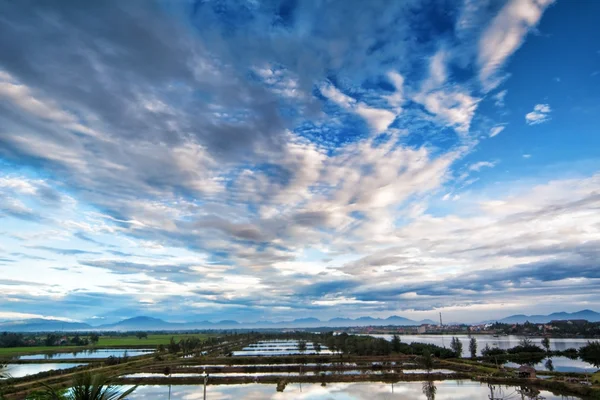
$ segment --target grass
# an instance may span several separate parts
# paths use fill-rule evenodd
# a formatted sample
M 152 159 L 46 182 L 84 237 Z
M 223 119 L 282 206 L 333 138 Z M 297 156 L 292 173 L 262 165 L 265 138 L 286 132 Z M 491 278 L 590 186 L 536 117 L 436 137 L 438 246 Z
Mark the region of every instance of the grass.
M 114 347 L 149 348 L 153 348 L 161 344 L 166 345 L 170 342 L 171 337 L 178 341 L 184 338 L 192 337 L 196 337 L 202 340 L 206 340 L 211 334 L 149 334 L 147 339 L 138 339 L 135 335 L 123 336 L 101 336 L 97 345 L 93 346 L 46 346 L 26 347 L 0 348 L 0 359 L 7 358 L 18 355 L 29 354 L 33 354 L 47 352 L 61 352 L 80 351 L 89 349 L 93 347 L 101 348 Z
M 600 384 L 600 370 L 593 374 L 591 379 L 592 383 L 596 384 Z
M 138 347 L 145 346 L 149 346 L 153 347 L 161 344 L 166 345 L 170 342 L 172 336 L 176 342 L 184 338 L 193 337 L 199 338 L 201 340 L 205 340 L 211 335 L 207 334 L 149 334 L 147 339 L 139 339 L 133 335 L 124 337 L 122 336 L 101 336 L 97 345 L 98 347 L 121 346 L 134 346 Z

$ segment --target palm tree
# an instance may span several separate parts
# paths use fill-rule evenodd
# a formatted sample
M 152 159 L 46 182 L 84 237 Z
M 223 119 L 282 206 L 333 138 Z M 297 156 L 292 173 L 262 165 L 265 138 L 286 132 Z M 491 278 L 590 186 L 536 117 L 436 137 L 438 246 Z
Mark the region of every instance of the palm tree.
M 37 397 L 37 400 L 122 400 L 127 398 L 137 387 L 137 385 L 127 390 L 123 391 L 117 386 L 111 384 L 109 378 L 103 375 L 93 375 L 90 373 L 85 373 L 77 375 L 73 382 L 73 386 L 69 390 L 65 391 L 46 386 L 46 390 L 42 395 Z
M 9 377 L 9 375 L 7 371 L 6 372 L 7 365 L 0 363 L 0 379 L 5 379 Z

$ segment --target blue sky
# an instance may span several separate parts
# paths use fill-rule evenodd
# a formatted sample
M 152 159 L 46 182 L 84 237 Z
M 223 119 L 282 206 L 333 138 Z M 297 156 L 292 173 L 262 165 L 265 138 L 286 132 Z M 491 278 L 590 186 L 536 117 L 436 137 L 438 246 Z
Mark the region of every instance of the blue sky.
M 588 1 L 513 0 L 505 1 L 234 1 L 203 1 L 9 2 L 0 4 L 0 320 L 40 317 L 104 323 L 138 315 L 148 315 L 175 321 L 236 319 L 242 321 L 398 315 L 419 319 L 435 317 L 440 310 L 451 320 L 475 321 L 514 314 L 599 309 L 600 181 L 600 50 L 599 3 Z

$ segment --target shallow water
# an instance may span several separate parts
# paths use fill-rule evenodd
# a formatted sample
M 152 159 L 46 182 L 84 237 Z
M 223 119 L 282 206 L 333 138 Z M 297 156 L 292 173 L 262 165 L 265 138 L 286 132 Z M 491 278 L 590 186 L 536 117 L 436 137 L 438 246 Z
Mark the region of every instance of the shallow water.
M 594 372 L 598 369 L 592 365 L 579 359 L 574 360 L 561 356 L 559 357 L 551 357 L 553 369 L 550 369 L 547 363 L 548 358 L 536 364 L 532 365 L 532 367 L 539 371 L 550 371 L 550 370 L 558 372 Z M 522 364 L 510 362 L 503 364 L 508 367 L 517 368 Z
M 276 385 L 270 385 L 258 384 L 207 386 L 207 399 L 231 400 L 244 399 L 250 400 L 277 399 L 303 399 L 308 400 L 325 399 L 354 400 L 377 400 L 392 399 L 415 400 L 427 399 L 423 392 L 423 382 L 401 382 L 394 385 L 374 382 L 366 383 L 330 383 L 325 386 L 317 384 L 288 384 L 283 392 L 276 392 Z M 476 400 L 487 399 L 490 391 L 487 385 L 469 381 L 445 381 L 432 383 L 436 389 L 435 400 Z M 130 400 L 168 398 L 169 385 L 140 386 L 129 398 Z M 194 400 L 203 398 L 203 386 L 172 385 L 170 399 L 175 400 Z M 539 394 L 548 400 L 579 399 L 576 397 L 556 396 L 549 392 L 543 391 Z M 501 387 L 502 394 L 506 396 L 511 394 L 514 398 L 517 387 Z M 500 395 L 498 388 L 494 395 Z
M 44 363 L 42 364 L 8 364 L 8 365 L 5 371 L 12 378 L 20 378 L 26 376 L 48 371 L 53 370 L 59 370 L 71 368 L 87 364 L 65 363 Z
M 55 359 L 84 359 L 91 358 L 96 359 L 107 358 L 111 356 L 116 357 L 123 357 L 126 351 L 128 356 L 135 356 L 147 354 L 154 352 L 154 349 L 90 349 L 76 352 L 54 353 L 45 353 L 26 355 L 15 357 L 16 359 L 23 360 Z
M 282 340 L 278 341 L 261 341 L 257 343 L 251 344 L 245 347 L 240 351 L 234 351 L 233 356 L 274 356 L 300 354 L 333 354 L 327 347 L 321 345 L 321 351 L 318 353 L 314 350 L 313 344 L 309 342 L 306 343 L 306 350 L 302 353 L 298 347 L 298 341 Z
M 490 348 L 497 347 L 501 349 L 508 349 L 517 346 L 524 337 L 511 335 L 495 337 L 491 335 L 472 335 L 477 340 L 478 348 L 477 354 L 481 356 L 481 350 L 488 344 Z M 453 335 L 430 335 L 424 334 L 422 335 L 398 335 L 402 342 L 409 344 L 414 342 L 427 343 L 449 348 Z M 550 338 L 550 349 L 553 351 L 562 351 L 571 348 L 578 349 L 586 345 L 589 339 L 575 338 Z M 470 337 L 466 335 L 454 335 L 463 343 L 463 357 L 470 357 L 469 348 Z M 383 338 L 390 341 L 393 336 L 385 334 L 374 334 L 370 336 Z M 542 347 L 541 342 L 542 338 L 529 338 L 537 345 Z
M 397 372 L 400 373 L 411 374 L 426 373 L 427 370 L 362 370 L 322 371 L 290 372 L 285 371 L 275 372 L 212 372 L 208 375 L 215 377 L 234 377 L 249 376 L 253 377 L 274 376 L 311 376 L 324 374 L 325 375 L 358 375 L 362 374 L 377 375 Z M 135 373 L 122 376 L 125 378 L 166 378 L 167 376 L 161 373 Z M 191 378 L 202 377 L 203 373 L 172 373 L 167 377 L 177 378 Z M 452 374 L 456 371 L 445 369 L 434 369 L 429 372 L 436 373 Z

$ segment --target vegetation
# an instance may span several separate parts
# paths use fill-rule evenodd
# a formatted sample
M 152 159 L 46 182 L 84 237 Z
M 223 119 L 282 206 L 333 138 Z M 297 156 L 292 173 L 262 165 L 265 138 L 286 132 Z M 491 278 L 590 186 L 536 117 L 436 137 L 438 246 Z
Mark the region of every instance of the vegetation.
M 396 353 L 400 353 L 402 348 L 402 344 L 400 339 L 398 335 L 394 334 L 392 339 L 391 342 L 392 347 L 392 351 Z
M 540 347 L 534 344 L 532 340 L 528 338 L 523 338 L 519 343 L 519 345 L 507 350 L 508 354 L 529 353 L 544 353 L 544 350 Z
M 579 349 L 579 355 L 581 359 L 593 365 L 597 368 L 600 368 L 600 341 L 589 341 L 586 346 Z
M 490 326 L 489 330 L 493 331 L 500 334 L 532 336 L 547 335 L 552 335 L 552 337 L 571 337 L 575 336 L 596 337 L 600 336 L 600 322 L 577 321 L 575 324 L 573 321 L 553 321 L 552 323 L 542 324 L 537 324 L 526 322 L 522 324 L 514 324 L 496 323 Z
M 433 358 L 431 354 L 428 350 L 425 350 L 422 356 L 421 361 L 423 368 L 429 373 L 433 368 L 434 363 Z
M 304 353 L 307 349 L 307 344 L 305 340 L 300 340 L 298 343 L 298 350 L 302 353 Z
M 550 340 L 547 336 L 542 339 L 542 345 L 546 350 L 546 352 L 549 352 L 550 350 Z
M 477 341 L 475 337 L 471 337 L 469 344 L 469 349 L 471 357 L 472 358 L 476 358 L 477 354 Z
M 313 342 L 313 347 L 316 353 L 319 354 L 321 352 L 322 348 L 320 343 L 318 342 Z
M 35 394 L 28 398 L 32 400 L 119 400 L 124 399 L 134 391 L 138 387 L 136 386 L 124 391 L 118 386 L 112 385 L 107 377 L 103 375 L 94 375 L 90 373 L 84 373 L 76 376 L 72 387 L 68 390 L 57 389 L 47 386 L 46 390 L 41 393 Z
M 456 357 L 461 357 L 462 353 L 463 346 L 461 341 L 456 337 L 452 337 L 452 338 L 450 346 Z
M 5 379 L 9 377 L 9 375 L 7 371 L 7 366 L 0 361 L 0 379 Z

